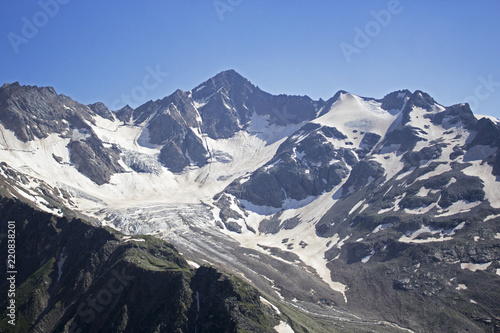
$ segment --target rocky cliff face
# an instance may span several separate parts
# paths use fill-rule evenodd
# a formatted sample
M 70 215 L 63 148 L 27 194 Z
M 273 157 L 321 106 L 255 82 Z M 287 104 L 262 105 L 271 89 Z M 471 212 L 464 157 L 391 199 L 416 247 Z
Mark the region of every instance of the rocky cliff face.
M 213 139 L 226 139 L 234 136 L 237 132 L 247 129 L 254 114 L 268 116 L 271 124 L 283 125 L 296 124 L 313 119 L 316 114 L 316 110 L 321 103 L 312 101 L 309 97 L 287 96 L 283 95 L 275 96 L 263 92 L 233 70 L 229 70 L 219 74 L 188 92 L 178 90 L 171 95 L 161 100 L 151 101 L 133 111 L 132 117 L 135 124 L 143 124 L 147 132 L 147 138 L 148 143 L 162 147 L 159 157 L 160 162 L 171 171 L 179 173 L 188 166 L 196 166 L 200 167 L 206 165 L 211 156 L 205 137 Z
M 88 177 L 96 183 L 100 185 L 108 182 L 113 174 L 123 172 L 123 168 L 118 163 L 120 150 L 115 147 L 106 148 L 91 127 L 96 124 L 94 118 L 97 115 L 105 119 L 113 120 L 114 116 L 103 103 L 98 103 L 88 106 L 77 103 L 67 96 L 57 94 L 53 88 L 41 88 L 34 86 L 20 86 L 17 82 L 9 85 L 5 85 L 0 88 L 0 120 L 5 128 L 14 132 L 15 136 L 23 142 L 28 142 L 46 138 L 50 135 L 56 135 L 69 141 L 67 146 L 71 161 L 77 170 Z

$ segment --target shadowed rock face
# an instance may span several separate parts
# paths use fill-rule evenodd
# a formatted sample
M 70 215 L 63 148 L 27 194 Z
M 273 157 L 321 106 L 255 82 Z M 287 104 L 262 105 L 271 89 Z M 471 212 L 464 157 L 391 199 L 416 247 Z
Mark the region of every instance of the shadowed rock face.
M 170 332 L 235 332 L 241 330 L 248 332 L 271 332 L 281 319 L 272 309 L 261 303 L 259 291 L 240 280 L 210 267 L 201 267 L 193 271 L 172 245 L 148 236 L 131 239 L 110 229 L 97 228 L 81 220 L 58 218 L 35 210 L 19 202 L 0 198 L 1 232 L 7 234 L 7 221 L 16 221 L 16 257 L 24 263 L 18 266 L 16 278 L 17 293 L 16 327 L 10 327 L 5 320 L 0 325 L 2 331 L 8 328 L 8 332 L 47 331 L 94 332 L 103 331 L 114 332 L 153 331 Z M 4 279 L 0 284 L 0 290 L 7 295 L 8 281 Z M 2 309 L 7 308 L 6 298 L 1 298 Z M 6 250 L 0 256 L 6 262 Z
M 294 124 L 313 119 L 316 115 L 316 109 L 321 106 L 322 102 L 315 102 L 308 97 L 304 96 L 271 95 L 259 89 L 233 70 L 229 70 L 221 73 L 193 89 L 192 98 L 197 101 L 207 103 L 198 109 L 203 120 L 204 131 L 212 138 L 226 138 L 248 125 L 249 120 L 254 112 L 259 115 L 269 115 L 271 124 L 285 125 Z
M 159 157 L 159 161 L 173 172 L 181 172 L 186 166 L 193 165 L 200 167 L 207 164 L 208 157 L 208 153 L 203 144 L 200 138 L 196 136 L 190 129 L 183 138 L 176 141 L 170 140 L 162 147 Z
M 319 102 L 314 102 L 309 97 L 287 96 L 283 95 L 275 96 L 265 93 L 234 71 L 226 71 L 203 83 L 188 93 L 178 90 L 173 94 L 161 100 L 151 101 L 134 110 L 132 117 L 135 124 L 145 124 L 148 130 L 150 143 L 163 146 L 159 161 L 173 172 L 180 172 L 188 165 L 201 166 L 207 164 L 209 152 L 198 135 L 202 133 L 213 139 L 231 138 L 236 132 L 247 128 L 253 114 L 267 115 L 271 124 L 287 125 L 313 119 Z
M 44 138 L 53 133 L 63 134 L 71 125 L 79 129 L 86 120 L 91 121 L 91 115 L 96 113 L 88 107 L 72 101 L 69 97 L 62 95 L 58 95 L 52 87 L 22 86 L 17 83 L 3 85 L 0 89 L 0 120 L 5 127 L 13 131 L 19 140 L 26 142 L 31 140 Z M 68 121 L 73 120 L 70 124 L 62 120 Z
M 101 103 L 97 103 L 87 106 L 78 103 L 66 96 L 57 94 L 53 88 L 41 88 L 29 86 L 20 86 L 17 82 L 9 85 L 5 85 L 0 88 L 0 120 L 5 127 L 13 131 L 18 139 L 24 142 L 32 141 L 38 139 L 43 139 L 52 134 L 56 134 L 65 138 L 70 138 L 69 148 L 71 161 L 77 170 L 99 185 L 109 182 L 110 177 L 115 173 L 124 172 L 123 168 L 118 163 L 120 151 L 116 148 L 105 148 L 100 140 L 94 132 L 90 125 L 95 123 L 93 117 L 98 115 L 109 120 L 114 120 L 113 114 Z
M 83 140 L 71 141 L 68 146 L 71 154 L 71 161 L 77 169 L 80 172 L 92 180 L 99 185 L 102 185 L 109 182 L 111 176 L 115 173 L 119 173 L 124 171 L 122 167 L 118 164 L 120 150 L 116 147 L 112 148 L 105 148 L 100 140 L 94 135 L 91 136 Z
M 348 165 L 353 165 L 357 160 L 356 156 L 348 149 L 334 147 L 326 138 L 331 137 L 345 137 L 337 129 L 324 126 L 308 124 L 298 131 L 302 139 L 298 140 L 298 134 L 292 136 L 281 144 L 272 160 L 252 174 L 249 181 L 242 183 L 237 179 L 227 188 L 227 192 L 256 205 L 270 206 L 279 208 L 286 198 L 299 201 L 312 196 L 317 196 L 339 184 L 348 173 Z

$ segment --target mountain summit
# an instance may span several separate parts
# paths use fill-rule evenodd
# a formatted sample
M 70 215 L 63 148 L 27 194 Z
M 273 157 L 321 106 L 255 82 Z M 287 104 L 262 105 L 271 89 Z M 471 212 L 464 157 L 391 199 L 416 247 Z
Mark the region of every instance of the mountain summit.
M 402 90 L 389 93 L 381 99 L 363 97 L 341 90 L 328 100 L 315 101 L 306 96 L 272 95 L 263 91 L 231 69 L 217 75 L 188 91 L 178 90 L 163 99 L 148 102 L 135 109 L 127 107 L 113 113 L 102 103 L 83 105 L 49 88 L 4 84 L 0 89 L 0 180 L 2 196 L 21 201 L 55 216 L 72 215 L 86 218 L 103 227 L 111 227 L 130 235 L 147 234 L 173 243 L 190 260 L 214 265 L 246 278 L 260 290 L 294 309 L 335 322 L 390 327 L 395 331 L 493 331 L 499 329 L 500 237 L 500 128 L 497 121 L 474 115 L 468 104 L 442 105 L 425 92 Z

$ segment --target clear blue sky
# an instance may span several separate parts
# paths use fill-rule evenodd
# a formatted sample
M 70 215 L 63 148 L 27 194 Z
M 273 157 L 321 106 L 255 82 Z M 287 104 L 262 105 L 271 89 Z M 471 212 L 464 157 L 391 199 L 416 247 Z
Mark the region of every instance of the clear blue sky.
M 54 87 L 57 91 L 85 104 L 101 101 L 113 108 L 124 106 L 124 95 L 132 95 L 133 108 L 149 100 L 161 98 L 179 89 L 188 90 L 223 70 L 234 69 L 264 90 L 274 94 L 307 95 L 314 99 L 328 99 L 341 89 L 363 96 L 379 98 L 392 91 L 400 89 L 421 90 L 428 92 L 440 103 L 446 105 L 470 101 L 476 113 L 500 116 L 500 1 L 430 0 L 337 1 L 275 0 L 228 0 L 212 1 L 134 0 L 108 1 L 48 0 L 34 1 L 2 0 L 0 4 L 0 83 L 18 81 L 22 84 Z M 153 76 L 148 73 L 156 70 L 160 72 Z M 379 21 L 373 16 L 379 12 Z

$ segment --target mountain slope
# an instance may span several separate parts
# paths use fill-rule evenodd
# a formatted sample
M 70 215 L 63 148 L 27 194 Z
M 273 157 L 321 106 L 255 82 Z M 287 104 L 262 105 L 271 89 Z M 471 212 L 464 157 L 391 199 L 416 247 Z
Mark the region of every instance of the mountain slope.
M 6 234 L 7 220 L 15 221 L 17 234 L 17 307 L 15 326 L 10 326 L 6 321 L 2 321 L 2 329 L 11 332 L 43 331 L 60 332 L 101 332 L 110 331 L 131 332 L 139 330 L 146 332 L 234 332 L 242 330 L 248 332 L 274 332 L 273 327 L 279 325 L 282 317 L 268 305 L 262 303 L 260 293 L 237 278 L 222 273 L 211 267 L 202 267 L 193 270 L 171 245 L 152 237 L 129 237 L 111 230 L 94 227 L 80 220 L 68 220 L 64 218 L 55 218 L 14 201 L 3 199 L 0 205 L 2 232 Z M 3 294 L 7 294 L 8 285 L 5 279 L 0 286 Z M 2 305 L 6 309 L 5 298 Z
M 131 235 L 146 234 L 171 242 L 190 259 L 203 260 L 237 274 L 288 305 L 321 317 L 380 324 L 397 330 L 434 331 L 490 331 L 499 327 L 497 287 L 500 280 L 500 187 L 499 179 L 500 124 L 486 117 L 475 116 L 467 104 L 444 106 L 422 91 L 397 90 L 380 99 L 361 97 L 341 90 L 325 102 L 298 96 L 269 95 L 232 70 L 221 73 L 187 92 L 179 90 L 161 100 L 148 102 L 134 110 L 128 107 L 113 113 L 100 103 L 84 106 L 54 92 L 52 88 L 22 87 L 15 83 L 0 88 L 1 153 L 0 180 L 4 196 L 22 200 L 52 214 L 84 216 L 102 226 L 110 226 Z M 24 130 L 11 119 L 21 119 L 31 127 L 43 130 Z M 42 116 L 50 122 L 37 121 Z

